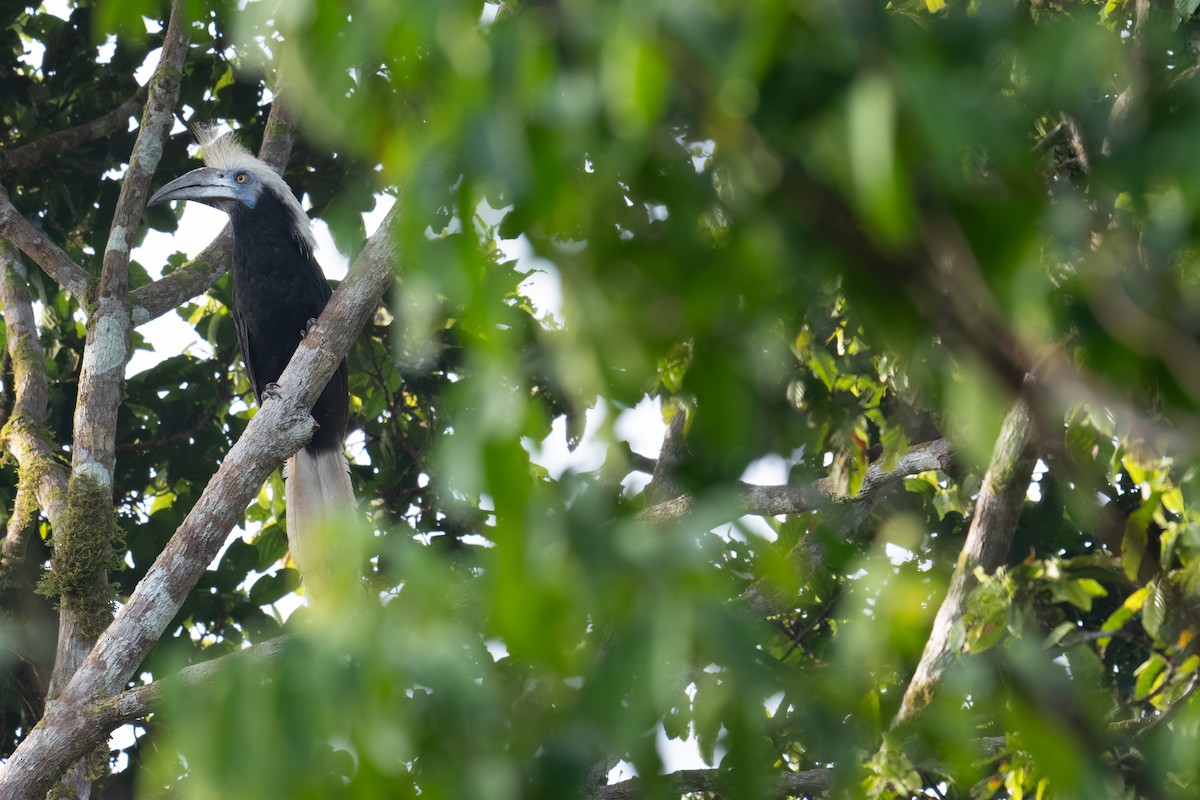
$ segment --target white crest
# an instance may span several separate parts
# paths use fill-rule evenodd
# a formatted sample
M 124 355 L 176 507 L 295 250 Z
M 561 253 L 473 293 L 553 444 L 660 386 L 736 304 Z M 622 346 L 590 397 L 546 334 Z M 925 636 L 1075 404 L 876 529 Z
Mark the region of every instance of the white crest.
M 273 191 L 293 215 L 297 234 L 312 253 L 316 245 L 311 228 L 311 222 L 288 185 L 272 167 L 256 157 L 238 140 L 233 132 L 219 133 L 217 127 L 212 125 L 196 125 L 191 129 L 199 148 L 199 155 L 207 166 L 224 172 L 242 170 L 249 172 L 259 179 L 265 190 Z

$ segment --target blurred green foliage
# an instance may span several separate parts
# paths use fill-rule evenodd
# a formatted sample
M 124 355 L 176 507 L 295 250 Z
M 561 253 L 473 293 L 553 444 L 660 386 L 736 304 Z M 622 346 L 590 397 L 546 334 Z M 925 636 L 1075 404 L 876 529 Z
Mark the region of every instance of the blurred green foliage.
M 362 245 L 362 215 L 382 192 L 402 204 L 399 283 L 350 356 L 356 484 L 366 512 L 361 530 L 340 532 L 371 590 L 283 618 L 298 577 L 286 566 L 282 482 L 275 475 L 246 513 L 246 530 L 206 573 L 143 669 L 153 678 L 290 632 L 280 658 L 233 663 L 206 689 L 173 694 L 114 757 L 100 797 L 529 798 L 596 795 L 619 759 L 635 767 L 646 796 L 675 796 L 659 739 L 689 739 L 732 797 L 768 797 L 780 773 L 816 770 L 837 797 L 1192 797 L 1198 792 L 1200 525 L 1195 496 L 1200 315 L 1200 174 L 1195 2 L 1158 5 L 1141 21 L 1134 2 L 877 0 L 416 3 L 312 1 L 301 3 L 187 3 L 192 44 L 180 95 L 184 121 L 225 121 L 257 145 L 273 93 L 284 86 L 302 131 L 285 176 L 349 256 Z M 127 594 L 181 522 L 250 415 L 223 282 L 177 311 L 214 355 L 177 354 L 130 378 L 120 421 L 116 486 L 128 553 L 115 579 Z M 68 20 L 14 6 L 0 13 L 0 146 L 9 149 L 99 116 L 134 94 L 133 70 L 161 43 L 161 3 L 108 0 L 74 6 Z M 1025 370 L 1042 365 L 1037 471 L 1006 568 L 979 578 L 954 643 L 964 655 L 919 721 L 890 728 L 957 559 L 996 434 Z M 16 207 L 95 273 L 131 132 L 68 150 L 36 172 L 0 174 Z M 857 493 L 873 463 L 889 472 L 911 446 L 945 436 L 957 454 L 952 468 L 915 474 L 868 505 L 828 503 L 800 515 L 739 518 L 738 479 L 765 457 L 786 464 L 788 486 Z M 6 754 L 38 718 L 54 618 L 19 582 L 3 590 L 0 708 Z M 666 485 L 694 501 L 691 514 L 662 524 L 643 516 L 651 494 L 622 484 L 648 466 L 618 437 L 620 415 L 649 396 L 686 420 L 686 446 Z M 83 333 L 78 309 L 50 281 L 34 276 L 52 389 L 50 430 L 68 447 Z M 561 429 L 575 448 L 589 414 L 601 424 L 582 446 L 603 452 L 595 470 L 546 468 L 530 454 Z M 499 241 L 527 249 L 562 282 L 561 308 L 534 309 L 524 268 Z M 184 134 L 165 149 L 163 180 L 190 169 Z M 31 42 L 46 47 L 39 70 L 15 57 Z M 173 232 L 175 215 L 155 207 L 146 225 Z M 47 558 L 41 540 L 26 559 L 33 574 Z M 0 499 L 10 506 L 14 471 L 6 466 Z

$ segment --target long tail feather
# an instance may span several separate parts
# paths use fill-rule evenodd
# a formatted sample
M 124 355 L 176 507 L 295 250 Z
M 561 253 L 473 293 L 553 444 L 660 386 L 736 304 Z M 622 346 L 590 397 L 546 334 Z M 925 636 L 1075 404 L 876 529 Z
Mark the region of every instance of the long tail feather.
M 351 514 L 355 507 L 355 499 L 349 475 L 349 465 L 341 448 L 334 450 L 324 450 L 313 453 L 303 448 L 288 460 L 286 467 L 287 534 L 292 557 L 310 590 L 316 585 L 327 585 L 333 576 L 331 544 L 325 541 L 330 524 Z

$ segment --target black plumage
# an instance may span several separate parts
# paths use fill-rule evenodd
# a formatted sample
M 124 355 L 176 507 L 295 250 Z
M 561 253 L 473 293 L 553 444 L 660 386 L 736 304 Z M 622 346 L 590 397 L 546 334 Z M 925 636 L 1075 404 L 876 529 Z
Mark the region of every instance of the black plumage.
M 332 294 L 313 253 L 315 245 L 308 217 L 283 179 L 229 136 L 217 136 L 210 130 L 197 131 L 206 165 L 166 184 L 149 201 L 194 200 L 227 212 L 233 227 L 233 313 L 241 354 L 257 400 L 268 400 L 267 389 L 278 381 L 309 326 L 309 321 L 318 318 Z M 285 467 L 288 541 L 292 554 L 308 585 L 329 585 L 333 550 L 321 534 L 335 529 L 356 507 L 343 445 L 347 422 L 348 400 L 347 366 L 343 361 L 316 401 L 312 413 L 319 427 L 308 445 L 288 459 Z
M 233 313 L 240 350 L 256 397 L 261 401 L 263 390 L 278 379 L 298 345 L 310 319 L 319 317 L 332 292 L 306 241 L 296 234 L 290 214 L 273 190 L 267 188 L 252 208 L 236 203 L 229 212 L 234 234 Z M 312 413 L 320 427 L 307 447 L 311 451 L 341 449 L 345 435 L 348 404 L 347 366 L 344 360 L 317 400 Z

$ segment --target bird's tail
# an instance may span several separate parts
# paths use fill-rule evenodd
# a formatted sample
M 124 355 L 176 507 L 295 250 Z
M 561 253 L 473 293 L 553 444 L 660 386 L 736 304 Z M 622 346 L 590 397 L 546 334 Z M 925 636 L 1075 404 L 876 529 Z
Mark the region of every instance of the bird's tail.
M 341 447 L 334 449 L 311 452 L 306 448 L 300 450 L 287 461 L 285 475 L 286 480 L 287 534 L 291 555 L 310 592 L 318 586 L 328 586 L 334 575 L 333 562 L 337 554 L 335 545 L 329 541 L 332 525 L 349 519 L 355 508 L 355 498 L 349 475 L 349 464 Z

